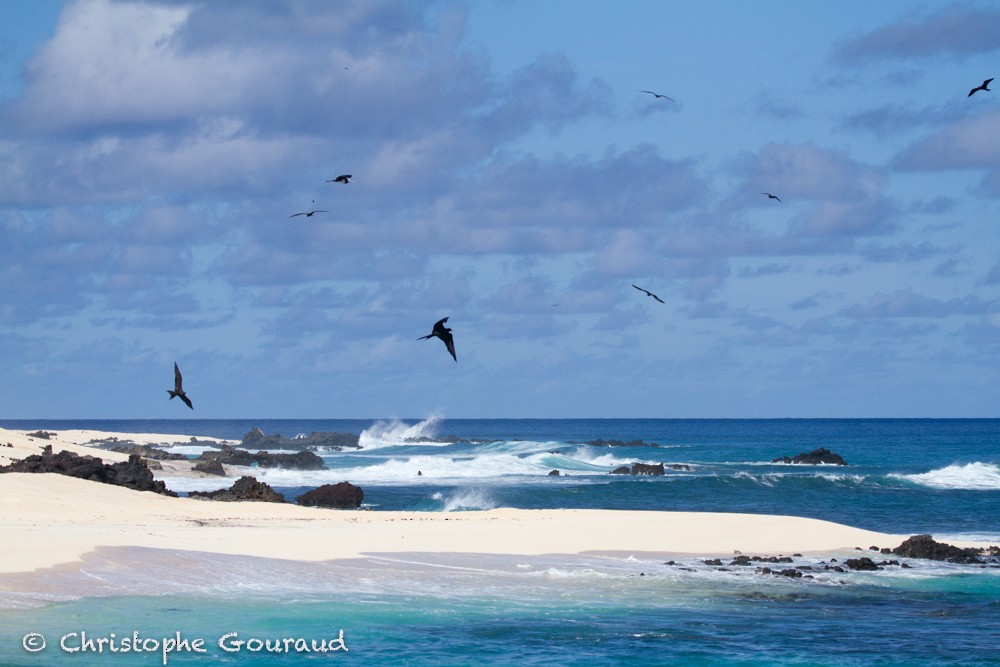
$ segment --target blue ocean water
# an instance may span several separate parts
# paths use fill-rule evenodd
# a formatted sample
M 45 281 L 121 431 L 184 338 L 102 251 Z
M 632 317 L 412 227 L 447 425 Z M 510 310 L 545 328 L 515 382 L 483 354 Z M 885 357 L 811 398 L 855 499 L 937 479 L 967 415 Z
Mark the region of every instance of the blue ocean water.
M 162 664 L 162 653 L 75 651 L 81 636 L 127 638 L 137 631 L 152 644 L 177 635 L 204 639 L 205 652 L 178 650 L 168 656 L 169 664 L 291 664 L 341 661 L 367 665 L 564 664 L 763 665 L 1000 665 L 1000 568 L 914 560 L 868 573 L 827 569 L 857 552 L 795 556 L 791 565 L 806 575 L 795 579 L 763 573 L 759 568 L 712 564 L 694 555 L 665 564 L 662 559 L 558 556 L 512 558 L 476 554 L 472 544 L 468 555 L 404 555 L 318 564 L 135 549 L 108 549 L 89 556 L 82 565 L 36 577 L 0 577 L 0 664 Z M 887 533 L 930 533 L 940 540 L 972 539 L 1000 543 L 1000 420 L 675 420 L 641 419 L 529 420 L 428 420 L 170 420 L 0 421 L 0 428 L 54 430 L 73 428 L 239 439 L 253 427 L 291 437 L 316 431 L 346 431 L 361 435 L 362 450 L 321 451 L 327 471 L 254 470 L 255 474 L 291 498 L 319 484 L 349 481 L 363 488 L 369 510 L 473 511 L 495 507 L 639 509 L 787 514 L 819 518 Z M 268 651 L 224 650 L 217 640 L 235 631 L 230 639 L 310 639 L 336 638 L 341 630 L 347 652 Z M 823 446 L 843 456 L 849 466 L 796 466 L 769 462 Z M 612 469 L 637 462 L 668 465 L 663 477 L 610 476 Z M 167 485 L 180 493 L 228 486 L 232 480 L 169 480 Z M 47 638 L 47 649 L 31 654 L 20 645 L 30 632 Z M 193 457 L 203 449 L 182 437 L 165 446 Z M 645 443 L 618 447 L 584 444 L 598 439 Z M 67 635 L 67 651 L 57 645 Z

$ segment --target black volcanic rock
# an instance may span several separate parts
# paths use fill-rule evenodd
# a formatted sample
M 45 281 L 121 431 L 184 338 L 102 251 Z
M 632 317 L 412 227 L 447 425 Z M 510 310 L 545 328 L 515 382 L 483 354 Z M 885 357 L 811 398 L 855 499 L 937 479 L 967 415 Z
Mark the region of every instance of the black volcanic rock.
M 218 450 L 207 450 L 196 460 L 200 461 L 215 461 L 221 464 L 241 466 L 251 466 L 255 464 L 262 468 L 279 468 L 301 470 L 320 470 L 325 469 L 325 465 L 321 457 L 310 451 L 304 450 L 292 453 L 251 452 L 228 445 L 224 445 Z
M 905 557 L 947 561 L 956 563 L 975 564 L 983 564 L 980 550 L 970 548 L 964 549 L 949 544 L 937 542 L 929 534 L 913 535 L 899 546 L 893 549 L 891 553 Z
M 57 434 L 53 432 L 49 432 L 42 430 L 30 433 L 27 433 L 28 436 L 47 440 L 57 435 Z
M 296 499 L 297 504 L 309 507 L 336 508 L 359 508 L 365 496 L 362 489 L 346 481 L 334 485 L 326 484 L 306 492 Z
M 786 456 L 778 458 L 772 459 L 770 463 L 802 464 L 817 465 L 821 464 L 836 465 L 847 465 L 846 461 L 838 454 L 832 452 L 825 448 L 820 448 L 811 452 L 798 454 L 793 457 Z
M 224 445 L 218 450 L 205 450 L 198 459 L 198 461 L 215 461 L 221 464 L 235 465 L 240 466 L 251 466 L 256 460 L 255 455 L 248 451 L 229 445 Z
M 760 568 L 760 573 L 769 575 L 782 576 L 790 578 L 802 578 L 803 574 L 801 571 L 793 568 L 788 568 L 780 570 L 774 569 L 767 567 Z
M 598 447 L 659 447 L 658 443 L 648 443 L 642 440 L 633 440 L 629 441 L 596 439 L 580 443 L 573 443 L 576 444 L 581 444 Z
M 663 463 L 654 465 L 641 463 L 635 463 L 630 467 L 626 466 L 622 466 L 614 470 L 609 474 L 614 474 L 640 476 L 661 476 L 665 474 L 665 468 Z
M 242 437 L 242 446 L 257 449 L 273 449 L 284 448 L 301 449 L 322 447 L 337 451 L 347 448 L 360 449 L 359 436 L 351 433 L 325 432 L 314 432 L 307 436 L 299 438 L 285 438 L 279 434 L 266 435 L 261 429 L 256 427 Z
M 222 476 L 226 476 L 226 472 L 222 463 L 217 460 L 204 460 L 198 462 L 191 467 L 193 471 L 201 472 L 207 474 Z
M 873 571 L 882 569 L 880 565 L 876 564 L 870 557 L 862 557 L 861 558 L 851 559 L 847 559 L 844 563 L 849 569 L 859 571 Z
M 149 491 L 170 496 L 177 495 L 168 489 L 163 481 L 156 481 L 149 468 L 139 455 L 131 454 L 128 461 L 111 464 L 105 464 L 101 459 L 91 456 L 83 456 L 64 450 L 54 455 L 51 445 L 46 445 L 41 454 L 32 455 L 5 466 L 0 466 L 0 472 L 55 473 L 92 481 L 121 486 L 141 491 Z
M 111 451 L 128 454 L 137 454 L 143 458 L 160 461 L 165 460 L 188 460 L 183 454 L 168 452 L 149 445 L 142 445 L 134 444 L 129 447 L 125 446 L 111 447 Z
M 286 501 L 283 495 L 277 492 L 267 484 L 249 476 L 243 476 L 229 488 L 210 492 L 191 492 L 188 497 L 199 498 L 217 501 L 232 502 L 250 501 L 284 503 Z
M 281 468 L 299 470 L 322 470 L 326 467 L 321 457 L 310 451 L 302 451 L 293 453 L 276 453 L 260 452 L 256 454 L 256 463 L 262 468 Z

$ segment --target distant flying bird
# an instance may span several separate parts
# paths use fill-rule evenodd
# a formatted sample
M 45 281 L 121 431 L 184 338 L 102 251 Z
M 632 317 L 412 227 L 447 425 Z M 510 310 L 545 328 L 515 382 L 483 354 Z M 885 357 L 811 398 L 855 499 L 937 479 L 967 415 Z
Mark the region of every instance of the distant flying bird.
M 988 85 L 995 79 L 990 78 L 986 80 L 981 85 L 974 88 L 969 92 L 967 97 L 971 97 L 975 93 L 980 90 L 990 92 Z
M 651 94 L 657 99 L 663 98 L 672 101 L 670 102 L 675 102 L 675 100 L 665 95 L 660 94 L 653 91 L 643 90 L 639 92 Z
M 781 202 L 781 199 L 777 196 L 773 194 L 765 192 L 760 193 L 765 195 L 770 199 L 774 199 L 778 201 L 779 202 Z
M 633 284 L 632 285 L 634 288 L 644 293 L 648 296 L 653 298 L 657 301 L 661 303 L 666 303 L 656 295 L 651 292 Z
M 422 337 L 418 338 L 419 341 L 433 337 L 439 337 L 444 343 L 448 351 L 457 363 L 457 358 L 452 334 L 451 333 L 452 329 L 443 326 L 450 319 L 446 317 L 439 321 L 433 326 L 432 333 Z
M 344 174 L 340 175 L 334 179 L 330 179 L 325 182 L 334 182 L 346 184 L 349 183 L 352 176 L 351 174 Z
M 175 361 L 174 366 L 175 383 L 173 390 L 166 390 L 170 394 L 170 398 L 179 397 L 189 408 L 193 410 L 193 404 L 186 394 L 182 386 L 182 376 L 180 371 L 176 362 Z
M 288 217 L 290 218 L 303 215 L 307 217 L 312 217 L 315 213 L 324 212 L 328 212 L 325 210 L 314 210 L 307 212 L 302 212 L 294 214 Z

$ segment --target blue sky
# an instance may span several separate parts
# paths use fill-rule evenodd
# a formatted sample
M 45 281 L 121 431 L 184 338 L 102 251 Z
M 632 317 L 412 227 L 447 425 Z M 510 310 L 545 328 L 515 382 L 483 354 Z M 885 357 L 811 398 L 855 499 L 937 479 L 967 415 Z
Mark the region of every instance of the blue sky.
M 4 361 L 0 393 L 6 418 L 445 417 L 715 417 L 996 416 L 1000 377 L 1000 93 L 968 91 L 1000 71 L 1000 9 L 994 3 L 600 2 L 119 2 L 8 1 L 0 5 L 0 344 Z M 437 340 L 417 341 L 446 315 L 454 332 L 458 364 Z M 166 398 L 176 360 L 196 410 Z M 634 283 L 661 296 L 662 305 L 631 288 Z M 325 182 L 341 173 L 354 174 L 348 186 Z M 310 219 L 290 214 L 324 208 Z

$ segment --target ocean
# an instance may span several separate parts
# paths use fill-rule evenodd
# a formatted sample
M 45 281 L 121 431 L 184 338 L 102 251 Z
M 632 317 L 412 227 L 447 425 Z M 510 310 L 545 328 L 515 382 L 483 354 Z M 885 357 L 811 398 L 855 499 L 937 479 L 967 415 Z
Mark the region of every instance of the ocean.
M 470 546 L 467 554 L 400 554 L 318 564 L 144 549 L 105 549 L 45 577 L 0 577 L 0 665 L 309 664 L 419 665 L 545 664 L 586 665 L 1000 665 L 1000 568 L 908 559 L 871 552 L 866 545 L 831 554 L 779 554 L 792 562 L 769 566 L 801 572 L 794 578 L 704 557 L 490 556 Z M 364 489 L 364 509 L 457 512 L 503 507 L 628 509 L 798 515 L 894 534 L 931 533 L 938 541 L 975 540 L 1000 544 L 1000 419 L 702 419 L 457 420 L 433 418 L 398 420 L 0 420 L 0 428 L 57 430 L 74 428 L 239 439 L 253 428 L 291 438 L 319 431 L 360 434 L 361 450 L 317 451 L 328 467 L 321 471 L 258 469 L 256 476 L 291 498 L 321 484 L 348 481 Z M 848 466 L 772 464 L 771 460 L 823 447 L 843 456 Z M 180 493 L 226 487 L 232 480 L 170 480 L 167 486 Z M 663 477 L 611 475 L 613 469 L 638 463 L 666 464 Z M 875 571 L 838 571 L 834 566 L 863 555 L 887 564 Z M 205 448 L 180 437 L 169 449 L 194 457 Z M 596 440 L 633 442 L 622 446 L 592 444 Z

